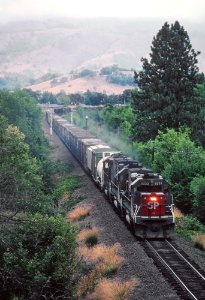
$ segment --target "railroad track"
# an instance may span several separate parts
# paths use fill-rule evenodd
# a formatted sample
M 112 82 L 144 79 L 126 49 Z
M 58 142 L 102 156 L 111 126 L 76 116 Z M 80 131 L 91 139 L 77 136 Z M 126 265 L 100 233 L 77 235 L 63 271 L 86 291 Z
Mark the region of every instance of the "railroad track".
M 191 260 L 183 250 L 178 248 L 178 247 L 174 242 L 167 240 L 160 241 L 152 240 L 146 240 L 141 242 L 145 250 L 149 257 L 151 257 L 156 265 L 160 270 L 163 275 L 167 278 L 169 282 L 177 293 L 182 299 L 187 299 L 205 300 L 205 272 L 195 263 Z

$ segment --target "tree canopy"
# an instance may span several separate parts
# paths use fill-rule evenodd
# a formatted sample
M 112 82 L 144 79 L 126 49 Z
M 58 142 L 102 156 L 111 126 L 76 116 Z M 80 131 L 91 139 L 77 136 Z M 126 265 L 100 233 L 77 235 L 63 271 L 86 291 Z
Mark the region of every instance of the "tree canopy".
M 73 206 L 80 200 L 71 197 L 71 193 L 79 184 L 79 180 L 66 176 L 67 168 L 48 160 L 45 154 L 48 153 L 41 125 L 41 112 L 31 97 L 24 92 L 20 91 L 11 92 L 1 91 L 0 97 L 0 212 L 0 299 L 8 300 L 13 299 L 73 299 L 76 282 L 76 274 L 77 262 L 75 254 L 76 244 L 76 231 L 62 216 Z M 69 194 L 69 203 L 60 201 L 65 194 Z M 54 180 L 54 175 L 59 178 Z
M 45 149 L 46 141 L 41 128 L 41 111 L 36 105 L 35 101 L 29 94 L 24 91 L 17 90 L 14 92 L 0 91 L 0 109 L 1 115 L 3 115 L 7 118 L 9 123 L 18 127 L 21 132 L 25 134 L 25 141 L 30 147 L 31 154 L 37 157 L 37 158 L 41 158 L 46 156 L 46 151 Z
M 135 130 L 135 138 L 144 141 L 155 137 L 159 129 L 172 128 L 178 129 L 182 125 L 186 125 L 193 129 L 194 134 L 196 131 L 196 127 L 203 126 L 198 120 L 198 116 L 201 110 L 202 102 L 197 96 L 195 87 L 200 81 L 199 70 L 197 66 L 197 57 L 200 53 L 195 51 L 192 47 L 187 31 L 177 21 L 170 25 L 166 22 L 153 39 L 151 48 L 150 61 L 146 58 L 142 58 L 142 70 L 139 72 L 135 72 L 135 81 L 139 88 L 138 92 L 133 93 L 133 107 L 136 115 Z

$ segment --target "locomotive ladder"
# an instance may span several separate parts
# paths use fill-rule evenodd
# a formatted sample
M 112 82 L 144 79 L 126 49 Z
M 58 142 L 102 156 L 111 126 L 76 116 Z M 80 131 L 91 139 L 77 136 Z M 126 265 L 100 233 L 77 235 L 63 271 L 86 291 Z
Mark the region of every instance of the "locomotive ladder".
M 174 288 L 178 295 L 183 299 L 188 299 L 205 300 L 205 272 L 195 263 L 191 260 L 183 250 L 178 248 L 174 243 L 167 240 L 160 241 L 152 240 L 145 240 L 142 244 L 147 254 L 153 259 L 155 264 L 159 268 L 162 273 L 168 280 Z

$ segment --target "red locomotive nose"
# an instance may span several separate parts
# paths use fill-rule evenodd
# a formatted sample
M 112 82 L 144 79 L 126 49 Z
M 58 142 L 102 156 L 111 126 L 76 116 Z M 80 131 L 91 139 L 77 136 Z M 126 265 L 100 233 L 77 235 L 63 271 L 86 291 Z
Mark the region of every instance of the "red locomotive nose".
M 165 215 L 165 197 L 163 193 L 158 193 L 156 194 L 143 194 L 141 204 L 142 202 L 141 209 L 141 216 L 148 217 L 160 217 Z

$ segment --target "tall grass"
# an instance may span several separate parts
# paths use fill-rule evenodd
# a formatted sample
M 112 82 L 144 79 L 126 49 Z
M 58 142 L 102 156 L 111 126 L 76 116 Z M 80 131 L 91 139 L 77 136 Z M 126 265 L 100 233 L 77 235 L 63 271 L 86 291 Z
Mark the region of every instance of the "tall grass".
M 184 217 L 184 215 L 180 210 L 175 207 L 174 210 L 174 215 L 176 218 L 180 218 Z
M 67 214 L 67 219 L 72 223 L 77 222 L 75 221 L 79 221 L 83 219 L 87 216 L 88 216 L 91 210 L 91 206 L 82 206 L 84 207 L 80 207 L 76 208 Z
M 84 257 L 85 261 L 92 262 L 100 263 L 101 269 L 104 275 L 110 275 L 116 272 L 121 264 L 123 262 L 124 258 L 118 254 L 119 248 L 120 250 L 120 245 L 116 244 L 112 246 L 106 246 L 102 244 L 101 245 L 97 245 L 92 248 L 83 247 L 79 247 L 79 255 Z
M 192 239 L 194 243 L 194 246 L 199 249 L 203 251 L 205 251 L 205 234 L 197 234 L 193 236 L 192 235 Z
M 100 279 L 102 278 L 102 273 L 99 267 L 93 269 L 89 274 L 83 277 L 80 281 L 77 291 L 77 297 L 81 299 L 85 299 L 85 296 L 89 293 L 93 292 Z
M 91 297 L 91 299 L 96 300 L 126 300 L 130 294 L 134 289 L 138 282 L 134 279 L 128 281 L 112 280 L 104 279 L 100 281 Z
M 78 254 L 79 256 L 83 256 L 84 260 L 89 263 L 95 263 L 95 267 L 85 276 L 81 280 L 79 284 L 78 291 L 77 290 L 78 297 L 84 297 L 88 293 L 94 292 L 94 289 L 102 278 L 105 276 L 109 276 L 116 272 L 119 267 L 124 259 L 118 253 L 120 246 L 119 244 L 112 245 L 114 246 L 97 245 L 91 248 L 88 248 L 84 246 L 79 247 Z
M 78 241 L 80 242 L 84 241 L 87 246 L 90 247 L 95 246 L 93 245 L 97 244 L 98 238 L 98 231 L 96 227 L 92 227 L 94 228 L 85 229 L 81 231 L 78 235 Z

